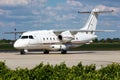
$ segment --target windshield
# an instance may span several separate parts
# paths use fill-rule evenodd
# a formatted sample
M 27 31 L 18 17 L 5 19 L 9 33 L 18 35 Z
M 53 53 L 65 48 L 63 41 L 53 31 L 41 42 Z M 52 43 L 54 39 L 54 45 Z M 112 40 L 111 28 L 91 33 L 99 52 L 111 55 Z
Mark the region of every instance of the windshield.
M 27 39 L 29 37 L 27 36 L 22 36 L 21 39 Z
M 21 39 L 34 39 L 32 35 L 28 35 L 30 36 L 22 36 Z
M 34 39 L 32 35 L 31 36 L 30 34 L 29 39 Z

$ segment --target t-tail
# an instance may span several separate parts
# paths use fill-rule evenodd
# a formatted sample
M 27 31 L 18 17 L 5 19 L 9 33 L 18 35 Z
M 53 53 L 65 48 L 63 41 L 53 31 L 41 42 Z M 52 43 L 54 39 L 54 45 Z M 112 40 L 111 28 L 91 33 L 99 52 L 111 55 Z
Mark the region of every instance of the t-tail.
M 97 8 L 94 9 L 90 12 L 77 12 L 80 13 L 90 13 L 90 15 L 87 22 L 86 23 L 84 27 L 79 30 L 86 30 L 86 33 L 89 34 L 95 34 L 96 30 L 96 27 L 98 18 L 98 14 L 101 13 L 106 13 L 113 12 L 113 10 L 111 11 L 101 11 Z M 87 31 L 88 31 L 88 32 L 87 33 Z

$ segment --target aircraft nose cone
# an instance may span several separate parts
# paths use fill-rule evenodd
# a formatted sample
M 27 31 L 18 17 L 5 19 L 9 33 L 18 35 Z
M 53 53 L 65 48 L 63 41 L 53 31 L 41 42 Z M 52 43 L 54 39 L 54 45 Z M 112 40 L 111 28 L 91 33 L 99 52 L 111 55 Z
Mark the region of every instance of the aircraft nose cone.
M 25 41 L 21 40 L 17 40 L 14 44 L 14 48 L 19 49 L 23 49 L 27 46 L 28 42 L 28 41 L 23 40 Z
M 17 41 L 14 43 L 14 48 L 19 49 L 23 46 Z
M 14 44 L 14 48 L 18 49 L 20 46 L 16 41 Z

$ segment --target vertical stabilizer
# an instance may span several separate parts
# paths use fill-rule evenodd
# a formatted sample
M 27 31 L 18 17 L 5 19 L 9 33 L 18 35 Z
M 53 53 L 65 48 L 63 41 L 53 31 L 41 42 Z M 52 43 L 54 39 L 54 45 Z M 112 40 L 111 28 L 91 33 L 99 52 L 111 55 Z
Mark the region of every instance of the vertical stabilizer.
M 96 30 L 96 28 L 98 16 L 99 9 L 96 8 L 92 10 L 87 22 L 83 28 L 80 30 Z M 95 34 L 95 32 L 87 32 L 90 34 Z

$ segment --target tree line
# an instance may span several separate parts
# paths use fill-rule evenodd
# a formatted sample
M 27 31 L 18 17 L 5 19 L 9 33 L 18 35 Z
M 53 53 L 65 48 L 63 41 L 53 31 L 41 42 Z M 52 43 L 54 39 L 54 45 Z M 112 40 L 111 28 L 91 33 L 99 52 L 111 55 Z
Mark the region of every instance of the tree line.
M 97 43 L 120 43 L 120 38 L 108 38 L 104 39 L 96 39 L 92 42 Z

